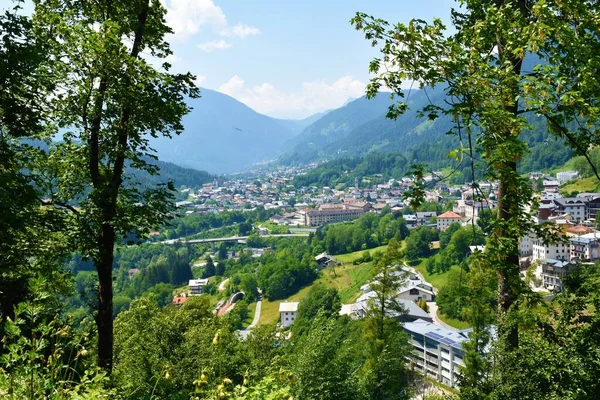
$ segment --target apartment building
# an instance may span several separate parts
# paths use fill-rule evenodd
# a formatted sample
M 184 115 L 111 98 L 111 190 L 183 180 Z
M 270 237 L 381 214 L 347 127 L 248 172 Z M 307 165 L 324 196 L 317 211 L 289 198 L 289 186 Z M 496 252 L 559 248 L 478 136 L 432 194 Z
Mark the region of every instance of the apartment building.
M 320 226 L 329 223 L 346 221 L 355 219 L 363 215 L 370 210 L 370 203 L 364 203 L 345 204 L 322 204 L 318 210 L 314 210 L 306 211 L 305 216 L 305 224 L 308 226 Z
M 552 291 L 561 291 L 563 286 L 563 279 L 574 266 L 574 264 L 564 261 L 550 259 L 542 260 L 542 271 L 540 275 L 542 287 Z
M 456 223 L 461 223 L 462 219 L 461 215 L 451 211 L 447 211 L 437 217 L 437 228 L 439 231 L 443 231 L 447 229 L 451 224 Z
M 409 334 L 411 339 L 412 351 L 409 358 L 410 366 L 419 372 L 444 384 L 451 387 L 457 387 L 459 372 L 459 366 L 464 366 L 464 351 L 462 348 L 462 343 L 468 340 L 471 329 L 457 331 L 448 329 L 420 319 L 413 322 L 408 322 L 404 324 L 404 330 Z

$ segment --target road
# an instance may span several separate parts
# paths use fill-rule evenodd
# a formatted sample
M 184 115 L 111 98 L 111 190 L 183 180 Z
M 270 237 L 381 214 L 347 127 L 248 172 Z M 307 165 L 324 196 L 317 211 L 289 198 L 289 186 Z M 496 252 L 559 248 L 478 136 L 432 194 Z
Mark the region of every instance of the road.
M 219 288 L 218 286 L 218 291 L 221 292 L 225 291 L 225 287 L 229 281 L 229 278 L 226 279 L 220 283 Z
M 247 330 L 255 328 L 258 323 L 260 318 L 262 302 L 260 298 L 257 302 L 254 317 L 252 323 L 248 326 Z
M 441 320 L 438 316 L 438 307 L 436 303 L 437 302 L 427 302 L 427 304 L 429 308 L 429 312 L 432 317 L 435 324 L 440 325 L 448 329 L 457 331 L 459 329 L 457 329 L 447 324 Z

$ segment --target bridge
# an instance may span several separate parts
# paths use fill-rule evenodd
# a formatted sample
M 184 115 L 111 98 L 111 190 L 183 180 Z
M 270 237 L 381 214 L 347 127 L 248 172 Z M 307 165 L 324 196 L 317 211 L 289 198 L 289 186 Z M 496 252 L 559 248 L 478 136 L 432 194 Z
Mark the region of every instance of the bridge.
M 213 244 L 219 242 L 233 242 L 246 241 L 250 236 L 233 236 L 229 237 L 212 238 L 202 239 L 193 239 L 189 240 L 173 239 L 160 242 L 166 244 L 196 244 L 209 243 Z M 308 237 L 310 233 L 296 233 L 294 234 L 275 234 L 261 235 L 260 238 L 271 237 Z

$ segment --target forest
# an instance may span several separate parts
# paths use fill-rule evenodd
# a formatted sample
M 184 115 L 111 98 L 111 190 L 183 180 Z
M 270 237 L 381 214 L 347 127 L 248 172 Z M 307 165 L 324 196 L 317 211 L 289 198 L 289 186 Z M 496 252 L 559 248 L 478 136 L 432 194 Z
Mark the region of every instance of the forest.
M 395 23 L 358 11 L 349 22 L 378 53 L 368 65 L 367 99 L 385 89 L 392 101 L 385 118 L 396 121 L 409 109 L 405 81 L 443 94 L 422 104 L 418 111 L 432 127 L 437 119 L 453 131 L 437 143 L 414 135 L 405 140 L 425 146 L 416 154 L 366 155 L 322 165 L 296 182 L 296 186 L 347 184 L 362 174 L 389 176 L 410 171 L 416 182 L 408 193 L 414 209 L 423 204 L 423 161 L 441 162 L 456 148 L 463 179 L 481 176 L 498 183 L 498 211 L 479 227 L 453 228 L 444 234 L 422 226 L 408 232 L 400 214 L 367 215 L 352 223 L 326 226 L 305 239 L 248 237 L 249 247 L 264 249 L 258 258 L 241 247 L 221 245 L 215 254 L 205 254 L 209 248 L 135 242 L 172 221 L 177 194 L 173 181 L 153 181 L 161 172 L 150 139 L 183 134 L 182 118 L 192 111 L 187 100 L 201 97 L 197 76 L 174 67 L 166 2 L 148 0 L 77 2 L 66 0 L 38 0 L 24 13 L 21 1 L 12 2 L 0 16 L 0 287 L 0 397 L 8 399 L 412 399 L 423 379 L 406 359 L 414 349 L 397 316 L 405 315 L 397 297 L 403 279 L 397 266 L 425 261 L 431 276 L 457 269 L 458 279 L 439 292 L 441 310 L 470 325 L 459 375 L 459 392 L 444 388 L 432 398 L 597 400 L 600 389 L 600 265 L 582 262 L 565 280 L 564 290 L 550 298 L 533 290 L 521 276 L 519 242 L 530 233 L 550 243 L 558 240 L 554 229 L 533 219 L 538 197 L 523 171 L 556 166 L 576 154 L 574 163 L 581 174 L 595 176 L 600 122 L 600 19 L 596 2 L 589 0 L 472 0 L 457 3 L 448 27 L 438 18 Z M 285 298 L 301 290 L 308 291 L 298 307 L 298 324 L 289 331 L 271 323 L 245 333 L 250 298 L 223 317 L 213 314 L 214 286 L 180 306 L 168 304 L 175 288 L 193 276 L 229 276 L 234 286 L 258 298 L 262 288 L 265 301 Z M 337 289 L 311 285 L 319 276 L 313 257 L 320 252 L 344 253 L 359 250 L 372 268 L 374 297 L 359 320 L 341 316 Z M 170 235 L 204 234 L 206 229 L 227 229 L 238 221 L 238 230 L 247 231 L 252 224 L 233 215 L 178 220 Z M 466 245 L 483 243 L 486 250 L 466 257 Z M 377 142 L 358 141 L 360 154 L 370 152 Z M 389 139 L 388 123 L 378 122 L 380 138 Z M 387 245 L 386 250 L 367 254 L 369 247 Z M 204 257 L 205 264 L 192 269 L 196 257 Z M 258 209 L 251 222 L 265 219 Z M 525 62 L 532 54 L 538 62 L 532 66 Z M 210 178 L 203 174 L 189 184 Z M 439 250 L 429 244 L 439 238 Z M 47 148 L 30 144 L 41 140 Z

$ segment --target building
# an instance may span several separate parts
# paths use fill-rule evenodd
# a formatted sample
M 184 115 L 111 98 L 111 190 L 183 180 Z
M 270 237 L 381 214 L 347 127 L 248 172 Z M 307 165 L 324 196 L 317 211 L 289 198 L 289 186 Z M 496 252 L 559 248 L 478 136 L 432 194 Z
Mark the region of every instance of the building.
M 582 198 L 559 198 L 553 200 L 555 204 L 558 211 L 563 214 L 567 214 L 571 215 L 574 221 L 584 221 L 586 218 L 586 201 Z
M 419 319 L 429 322 L 433 322 L 431 315 L 422 309 L 413 301 L 401 299 L 396 300 L 402 305 L 405 311 L 404 313 L 399 313 L 395 311 L 389 310 L 389 316 L 393 316 L 403 323 L 409 322 L 413 322 Z M 369 301 L 375 297 L 375 293 L 370 291 L 368 298 L 362 300 L 352 304 L 343 304 L 340 311 L 340 315 L 348 315 L 353 319 L 357 319 L 365 317 L 367 310 Z
M 570 244 L 570 260 L 574 262 L 577 261 L 592 261 L 600 259 L 600 239 L 595 237 L 589 237 L 585 236 L 573 237 L 569 240 Z
M 310 226 L 320 226 L 328 223 L 348 221 L 358 218 L 367 212 L 368 207 L 359 205 L 343 204 L 322 204 L 318 210 L 310 210 L 305 213 L 305 225 Z
M 191 279 L 193 280 L 189 280 L 189 291 L 190 295 L 201 295 L 203 292 L 203 287 L 208 284 L 208 279 Z
M 570 244 L 565 242 L 550 243 L 546 243 L 540 238 L 532 238 L 532 261 L 551 259 L 565 261 L 570 261 Z
M 334 262 L 335 262 L 335 259 L 326 253 L 325 252 L 320 254 L 315 257 L 315 261 L 317 262 L 317 268 L 321 269 L 329 265 L 329 263 Z
M 435 294 L 432 285 L 424 280 L 421 274 L 412 268 L 403 266 L 392 273 L 397 276 L 402 274 L 403 278 L 402 285 L 397 289 L 398 299 L 409 300 L 416 303 L 420 300 L 431 301 L 435 300 Z M 357 303 L 372 297 L 373 290 L 371 287 L 371 283 L 369 283 L 360 287 L 363 294 L 357 299 Z
M 438 214 L 434 211 L 426 211 L 424 212 L 416 212 L 416 217 L 418 226 L 419 225 L 427 225 L 432 218 L 436 218 Z
M 586 204 L 586 220 L 595 220 L 597 215 L 598 210 L 600 210 L 600 193 L 581 193 L 576 196 L 585 200 Z
M 552 291 L 562 291 L 562 280 L 575 265 L 565 261 L 546 259 L 541 262 L 542 271 L 540 275 L 542 287 Z
M 556 178 L 558 182 L 562 185 L 568 181 L 573 180 L 578 178 L 578 172 L 576 171 L 563 171 L 565 172 L 560 172 L 556 174 Z
M 412 348 L 409 358 L 410 364 L 415 370 L 448 386 L 453 387 L 457 387 L 459 372 L 459 366 L 464 366 L 464 351 L 461 344 L 469 339 L 470 329 L 458 331 L 451 330 L 420 319 L 413 322 L 404 323 L 404 330 L 410 335 Z
M 437 217 L 437 228 L 439 231 L 443 231 L 447 229 L 451 224 L 455 223 L 459 223 L 459 225 L 462 220 L 462 217 L 458 214 L 454 212 L 450 211 L 447 211 Z
M 285 328 L 289 327 L 295 319 L 297 312 L 299 302 L 282 302 L 279 306 L 280 320 L 281 326 Z

